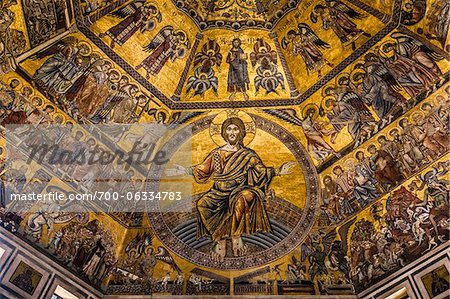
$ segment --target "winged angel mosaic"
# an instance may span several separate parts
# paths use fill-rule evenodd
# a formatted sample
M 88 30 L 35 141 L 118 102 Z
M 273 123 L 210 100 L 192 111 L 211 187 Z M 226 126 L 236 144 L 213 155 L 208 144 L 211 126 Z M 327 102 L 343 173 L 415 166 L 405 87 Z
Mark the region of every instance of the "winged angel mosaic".
M 122 46 L 137 32 L 139 31 L 143 33 L 146 32 L 151 31 L 155 28 L 157 23 L 162 21 L 162 16 L 158 8 L 153 4 L 149 3 L 144 0 L 136 0 L 130 4 L 112 13 L 111 15 L 122 20 L 122 21 L 108 30 L 104 33 L 100 34 L 100 37 L 109 36 L 111 40 L 110 48 L 114 48 L 115 44 Z
M 172 61 L 185 57 L 188 49 L 190 49 L 190 42 L 186 33 L 182 30 L 176 30 L 170 25 L 162 28 L 156 36 L 152 40 L 150 43 L 143 47 L 144 51 L 152 53 L 135 68 L 138 70 L 142 68 L 146 70 L 146 78 L 149 79 L 150 75 L 155 76 L 159 73 L 162 68 L 169 59 Z

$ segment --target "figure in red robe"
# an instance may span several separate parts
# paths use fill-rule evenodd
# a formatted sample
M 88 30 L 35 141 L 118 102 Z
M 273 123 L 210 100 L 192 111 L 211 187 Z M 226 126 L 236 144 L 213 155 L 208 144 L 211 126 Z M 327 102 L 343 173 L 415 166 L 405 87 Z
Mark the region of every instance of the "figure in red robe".
M 186 55 L 187 51 L 190 47 L 190 42 L 185 32 L 181 30 L 176 30 L 171 26 L 165 26 L 153 39 L 150 43 L 143 48 L 145 52 L 152 52 L 149 56 L 140 63 L 136 68 L 137 71 L 142 68 L 146 70 L 146 78 L 149 79 L 150 75 L 155 76 L 161 71 L 162 67 L 166 64 L 169 59 L 173 62 L 177 59 L 183 58 Z
M 101 39 L 102 37 L 109 36 L 112 40 L 110 45 L 113 49 L 116 43 L 121 46 L 126 42 L 139 30 L 142 32 L 150 31 L 154 29 L 157 22 L 161 22 L 162 18 L 161 14 L 156 6 L 149 4 L 144 5 L 145 1 L 139 0 L 135 0 L 134 2 L 112 13 L 113 16 L 123 19 L 120 23 L 114 26 L 104 33 L 100 34 Z

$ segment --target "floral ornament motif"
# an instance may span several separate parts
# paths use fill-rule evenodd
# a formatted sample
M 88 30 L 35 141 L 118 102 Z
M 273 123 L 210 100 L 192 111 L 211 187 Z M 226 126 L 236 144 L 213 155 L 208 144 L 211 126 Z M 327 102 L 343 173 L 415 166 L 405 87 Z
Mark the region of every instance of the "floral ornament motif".
M 187 84 L 187 90 L 188 94 L 191 90 L 195 91 L 193 96 L 199 95 L 203 95 L 206 91 L 212 88 L 215 94 L 217 95 L 218 85 L 218 79 L 215 75 L 215 71 L 211 68 L 207 68 L 204 72 L 201 68 L 197 68 L 194 72 L 194 75 L 189 78 Z
M 188 94 L 192 91 L 194 91 L 193 97 L 198 95 L 203 96 L 206 91 L 212 88 L 213 92 L 217 97 L 218 84 L 218 80 L 213 69 L 215 67 L 220 68 L 222 60 L 222 55 L 220 52 L 220 47 L 218 43 L 214 40 L 210 39 L 203 45 L 200 52 L 195 55 L 194 62 L 194 74 L 190 77 L 188 79 L 186 87 L 186 90 Z
M 283 75 L 278 71 L 277 64 L 277 55 L 276 51 L 272 50 L 271 46 L 265 41 L 261 38 L 258 38 L 253 48 L 254 52 L 250 53 L 250 59 L 253 67 L 257 66 L 256 71 L 257 74 L 254 79 L 256 93 L 257 95 L 261 87 L 266 91 L 266 95 L 273 92 L 278 94 L 277 89 L 280 85 L 284 91 L 285 88 Z
M 256 93 L 258 93 L 261 87 L 266 90 L 266 94 L 273 92 L 278 94 L 277 89 L 280 84 L 284 91 L 285 88 L 283 75 L 278 71 L 276 65 L 271 65 L 267 67 L 261 66 L 256 69 L 257 74 L 254 79 L 255 85 Z

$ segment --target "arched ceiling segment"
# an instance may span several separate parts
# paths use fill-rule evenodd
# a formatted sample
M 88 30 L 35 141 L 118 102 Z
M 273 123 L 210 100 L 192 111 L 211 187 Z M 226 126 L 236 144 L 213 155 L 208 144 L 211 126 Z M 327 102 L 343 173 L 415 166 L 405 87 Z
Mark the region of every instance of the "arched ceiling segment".
M 326 29 L 326 22 L 314 10 L 320 10 L 316 4 L 306 2 L 300 4 L 299 9 L 286 15 L 270 36 L 262 31 L 258 33 L 246 30 L 235 33 L 230 30 L 228 34 L 226 29 L 208 30 L 200 34 L 196 34 L 197 30 L 195 24 L 181 12 L 174 11 L 171 3 L 153 5 L 150 14 L 156 14 L 151 21 L 152 25 L 144 30 L 139 30 L 125 37 L 118 36 L 122 24 L 126 27 L 125 15 L 119 17 L 120 13 L 134 4 L 128 3 L 117 8 L 92 24 L 88 23 L 79 28 L 106 53 L 117 61 L 143 85 L 171 109 L 209 109 L 214 108 L 291 105 L 300 103 L 312 94 L 318 87 L 331 79 L 351 61 L 358 57 L 369 47 L 378 41 L 398 24 L 399 13 L 395 14 L 387 26 L 378 18 L 360 9 L 363 5 L 359 2 L 359 6 L 346 2 L 344 6 L 354 17 L 348 19 L 356 28 L 348 40 L 331 29 Z M 297 32 L 299 24 L 311 32 L 326 45 L 319 49 L 324 61 L 320 76 L 316 70 L 318 66 L 308 70 L 299 57 L 290 60 L 293 55 L 292 31 Z M 234 38 L 240 38 L 243 53 L 247 58 L 248 94 L 236 98 L 226 86 L 229 66 L 225 61 Z M 195 56 L 200 54 L 206 41 L 217 39 L 221 52 L 223 63 L 221 69 L 207 68 L 196 74 Z M 258 37 L 267 43 L 276 54 L 278 61 L 276 68 L 264 70 L 260 68 L 260 74 L 258 79 L 258 65 L 251 69 L 251 53 L 258 54 L 255 45 Z M 177 42 L 176 50 L 170 59 L 160 57 L 157 42 L 150 46 L 154 40 L 166 41 L 177 34 L 182 37 L 183 42 Z M 207 96 L 194 90 L 191 85 L 208 85 L 211 93 Z M 265 89 L 260 83 L 262 77 L 271 77 Z M 373 24 L 367 29 L 361 29 L 362 24 L 369 21 Z M 172 13 L 162 13 L 169 8 Z M 216 84 L 218 93 L 213 92 Z M 282 88 L 282 83 L 286 88 L 286 93 Z M 258 87 L 261 93 L 255 94 Z M 230 40 L 224 40 L 226 35 Z M 399 3 L 396 7 L 400 9 Z

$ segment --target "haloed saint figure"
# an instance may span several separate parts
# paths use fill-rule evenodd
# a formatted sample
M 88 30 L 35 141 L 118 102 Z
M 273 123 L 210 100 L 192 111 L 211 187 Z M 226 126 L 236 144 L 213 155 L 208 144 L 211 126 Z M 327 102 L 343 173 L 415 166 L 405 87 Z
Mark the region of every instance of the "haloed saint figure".
M 266 167 L 256 152 L 244 145 L 244 138 L 246 134 L 245 124 L 240 118 L 230 117 L 225 120 L 221 127 L 221 136 L 227 142 L 224 146 L 216 148 L 205 158 L 203 162 L 188 169 L 178 165 L 166 173 L 170 176 L 188 174 L 192 175 L 197 183 L 203 184 L 213 180 L 213 185 L 210 190 L 202 195 L 196 203 L 197 213 L 197 238 L 208 237 L 214 241 L 214 246 L 212 250 L 212 257 L 217 261 L 223 261 L 226 254 L 226 240 L 231 238 L 233 256 L 243 256 L 247 254 L 248 248 L 242 239 L 242 235 L 251 235 L 257 233 L 272 232 L 265 206 L 265 202 L 270 198 L 271 194 L 269 187 L 274 177 L 289 174 L 296 162 L 286 162 L 279 168 Z
M 228 86 L 227 90 L 231 93 L 229 100 L 234 100 L 237 93 L 242 93 L 245 100 L 248 100 L 249 98 L 246 92 L 249 88 L 249 78 L 247 60 L 247 55 L 244 51 L 241 46 L 242 42 L 239 38 L 235 38 L 232 42 L 232 47 L 227 56 L 226 62 L 229 64 L 228 80 L 227 81 Z

